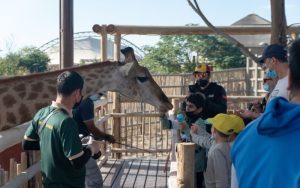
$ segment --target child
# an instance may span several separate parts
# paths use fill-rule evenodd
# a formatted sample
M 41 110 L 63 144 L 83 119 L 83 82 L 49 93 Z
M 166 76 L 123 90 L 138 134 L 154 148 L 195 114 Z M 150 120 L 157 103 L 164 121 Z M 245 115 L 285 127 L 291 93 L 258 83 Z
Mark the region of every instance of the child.
M 192 124 L 195 124 L 201 127 L 205 130 L 206 129 L 204 121 L 202 118 L 204 108 L 205 104 L 205 100 L 202 94 L 194 93 L 196 94 L 190 94 L 186 99 L 185 114 L 184 121 L 180 122 L 172 121 L 168 120 L 166 116 L 160 118 L 163 129 L 173 129 L 178 127 L 181 133 L 181 140 L 185 142 L 189 142 L 191 141 L 190 136 L 190 128 Z M 195 174 L 197 182 L 196 181 L 197 187 L 201 188 L 203 183 L 203 173 L 205 169 L 206 159 L 206 149 L 202 147 L 198 146 L 196 146 L 195 153 Z
M 230 144 L 233 140 L 233 135 L 237 134 L 243 129 L 244 125 L 243 121 L 236 115 L 219 114 L 212 118 L 207 119 L 207 122 L 212 124 L 212 135 L 213 139 L 203 130 L 195 125 L 192 126 L 191 131 L 192 141 L 198 144 L 203 147 L 209 148 L 207 166 L 206 170 L 204 174 L 205 184 L 206 188 L 214 187 L 221 187 L 225 188 L 230 187 L 231 168 L 230 149 Z

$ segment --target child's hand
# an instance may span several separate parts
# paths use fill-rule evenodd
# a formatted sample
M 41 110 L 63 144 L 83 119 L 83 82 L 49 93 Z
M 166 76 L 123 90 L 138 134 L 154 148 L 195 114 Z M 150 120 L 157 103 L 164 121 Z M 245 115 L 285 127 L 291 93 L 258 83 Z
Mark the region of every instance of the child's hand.
M 198 126 L 193 124 L 191 127 L 191 131 L 194 133 L 197 133 L 198 129 Z

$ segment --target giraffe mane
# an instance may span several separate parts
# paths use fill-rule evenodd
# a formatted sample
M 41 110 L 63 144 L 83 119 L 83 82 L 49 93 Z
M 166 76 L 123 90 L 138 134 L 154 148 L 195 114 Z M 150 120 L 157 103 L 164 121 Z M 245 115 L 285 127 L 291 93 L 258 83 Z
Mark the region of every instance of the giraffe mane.
M 84 65 L 73 67 L 57 70 L 40 73 L 36 73 L 25 75 L 11 76 L 3 78 L 0 78 L 0 82 L 1 84 L 8 83 L 13 81 L 14 82 L 20 80 L 31 80 L 37 78 L 41 78 L 39 77 L 48 75 L 46 76 L 56 75 L 64 71 L 70 70 L 74 71 L 81 70 L 89 69 L 94 66 L 95 67 L 99 65 L 101 63 L 103 66 L 108 65 L 115 64 L 119 66 L 123 66 L 124 64 L 124 63 L 117 61 L 106 61 L 104 62 L 98 62 L 86 65 Z

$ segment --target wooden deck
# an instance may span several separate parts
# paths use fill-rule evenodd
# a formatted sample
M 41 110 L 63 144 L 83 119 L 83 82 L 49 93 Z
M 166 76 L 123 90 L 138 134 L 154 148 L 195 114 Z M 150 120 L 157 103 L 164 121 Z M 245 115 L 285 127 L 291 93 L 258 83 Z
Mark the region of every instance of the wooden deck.
M 134 188 L 132 187 L 140 188 L 144 187 L 149 188 L 163 188 L 167 187 L 167 181 L 169 169 L 169 163 L 165 173 L 164 170 L 166 167 L 166 160 L 148 159 L 125 159 L 123 160 L 108 160 L 106 164 L 101 167 L 101 170 L 104 182 L 104 187 L 106 188 L 110 187 L 115 188 Z

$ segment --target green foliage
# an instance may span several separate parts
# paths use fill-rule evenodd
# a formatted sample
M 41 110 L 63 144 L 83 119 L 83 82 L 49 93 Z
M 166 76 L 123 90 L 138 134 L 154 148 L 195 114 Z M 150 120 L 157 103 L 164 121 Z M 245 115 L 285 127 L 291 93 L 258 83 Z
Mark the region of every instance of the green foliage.
M 19 63 L 19 67 L 22 67 L 27 69 L 30 73 L 39 72 L 43 72 L 47 70 L 47 65 L 50 60 L 47 54 L 36 48 L 23 48 L 21 51 L 21 57 Z
M 22 75 L 27 73 L 29 72 L 25 70 L 27 69 L 21 68 L 18 66 L 20 59 L 20 55 L 16 53 L 10 53 L 5 57 L 0 59 L 0 76 L 5 76 Z
M 7 54 L 4 58 L 0 58 L 0 76 L 7 76 L 22 75 L 30 73 L 39 72 L 43 72 L 47 70 L 47 65 L 50 60 L 46 53 L 43 52 L 36 48 L 29 48 L 28 47 L 21 49 L 19 52 L 15 53 L 11 53 Z
M 245 58 L 239 50 L 238 48 L 234 47 L 228 42 L 224 39 L 220 37 L 216 36 L 204 35 L 190 35 L 188 36 L 162 36 L 160 42 L 154 47 L 145 47 L 144 49 L 146 53 L 145 57 L 142 63 L 143 64 L 150 69 L 151 72 L 160 73 L 189 73 L 193 71 L 196 64 L 201 63 L 212 63 L 216 69 L 221 69 L 243 67 L 245 66 Z

